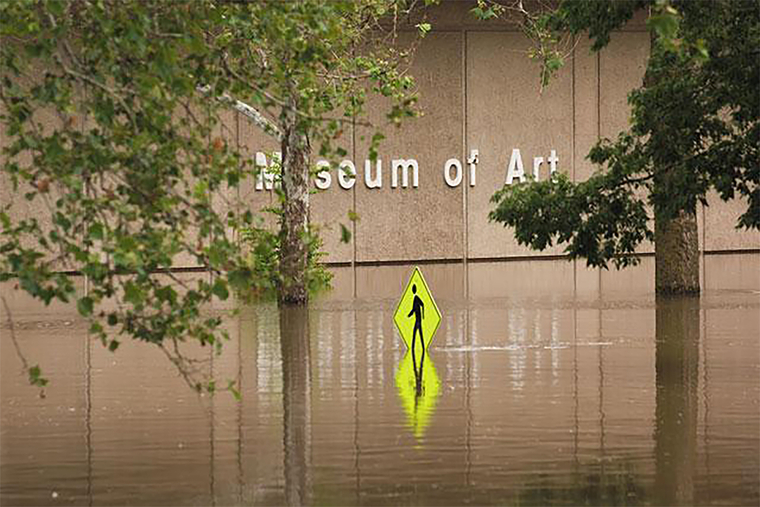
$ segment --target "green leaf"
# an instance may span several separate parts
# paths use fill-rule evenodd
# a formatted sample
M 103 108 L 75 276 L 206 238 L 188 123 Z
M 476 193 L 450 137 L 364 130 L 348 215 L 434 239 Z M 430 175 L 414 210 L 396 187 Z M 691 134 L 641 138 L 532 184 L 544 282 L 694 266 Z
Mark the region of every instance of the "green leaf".
M 101 223 L 95 222 L 90 224 L 89 223 L 88 233 L 89 237 L 95 240 L 103 240 L 103 227 Z
M 351 240 L 352 234 L 350 230 L 343 224 L 341 222 L 340 226 L 341 232 L 340 242 L 348 244 Z
M 124 286 L 124 291 L 125 293 L 124 300 L 129 303 L 133 305 L 138 305 L 143 303 L 144 299 L 142 291 L 137 284 L 130 280 Z
M 37 365 L 30 367 L 28 371 L 29 379 L 30 384 L 39 387 L 43 387 L 48 384 L 48 379 L 41 377 L 42 373 L 40 367 Z
M 229 294 L 227 286 L 227 282 L 221 278 L 217 278 L 212 288 L 212 293 L 217 296 L 221 300 L 226 300 L 229 296 Z
M 249 268 L 241 267 L 228 273 L 228 282 L 235 290 L 244 291 L 249 289 L 252 281 L 253 274 Z
M 94 303 L 92 298 L 86 296 L 81 298 L 77 302 L 77 307 L 78 311 L 82 316 L 86 317 L 92 315 Z
M 242 397 L 240 392 L 235 381 L 229 379 L 228 383 L 227 390 L 231 392 L 234 397 L 237 401 L 241 401 Z

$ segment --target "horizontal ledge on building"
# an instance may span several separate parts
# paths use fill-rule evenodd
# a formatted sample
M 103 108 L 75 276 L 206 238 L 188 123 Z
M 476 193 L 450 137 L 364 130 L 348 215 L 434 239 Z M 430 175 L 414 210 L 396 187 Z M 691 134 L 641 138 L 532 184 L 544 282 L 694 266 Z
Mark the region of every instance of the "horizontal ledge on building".
M 753 254 L 760 254 L 760 248 L 753 248 L 751 249 L 729 249 L 707 250 L 700 250 L 705 255 L 730 255 Z
M 465 262 L 472 264 L 479 264 L 536 261 L 556 261 L 561 260 L 572 261 L 569 256 L 561 254 L 553 255 L 525 255 L 501 257 L 478 257 L 458 258 L 416 259 L 406 259 L 349 261 L 329 261 L 320 264 L 328 268 L 361 267 L 397 266 L 410 265 L 444 265 L 461 264 Z M 760 247 L 752 249 L 731 249 L 709 250 L 699 251 L 706 256 L 743 255 L 760 255 Z M 160 269 L 152 272 L 155 274 L 168 273 L 206 273 L 210 271 L 208 267 L 198 266 L 185 266 Z M 70 276 L 83 276 L 82 272 L 77 270 L 63 270 L 55 273 Z M 636 257 L 654 257 L 654 252 L 643 252 L 632 255 Z
M 207 273 L 211 271 L 209 268 L 201 266 L 177 266 L 179 267 L 164 268 L 152 271 L 151 274 L 156 274 L 169 273 L 173 274 L 178 273 Z M 58 275 L 75 276 L 83 276 L 82 272 L 78 270 L 62 270 L 53 272 Z M 134 274 L 126 271 L 122 272 L 114 273 L 116 276 Z
M 470 34 L 477 33 L 494 33 L 525 34 L 524 30 L 517 26 L 504 24 L 496 25 L 479 25 L 476 23 L 469 23 L 459 24 L 446 22 L 437 25 L 433 24 L 432 29 L 426 36 L 438 34 L 459 34 L 466 33 Z M 629 33 L 648 33 L 646 26 L 637 26 L 626 28 L 613 30 L 612 34 Z M 397 33 L 410 34 L 416 35 L 420 33 L 419 28 L 413 27 L 404 27 L 397 29 Z
M 436 265 L 459 264 L 466 262 L 472 264 L 501 263 L 509 262 L 573 260 L 566 254 L 551 254 L 539 255 L 521 255 L 497 257 L 480 257 L 424 259 L 398 259 L 376 260 L 343 261 L 326 262 L 322 264 L 329 268 L 349 267 L 353 266 L 360 267 L 393 266 L 418 264 L 423 265 Z M 705 255 L 733 255 L 760 254 L 760 248 L 754 249 L 728 249 L 699 251 Z M 654 257 L 654 252 L 642 252 L 631 255 L 637 257 Z

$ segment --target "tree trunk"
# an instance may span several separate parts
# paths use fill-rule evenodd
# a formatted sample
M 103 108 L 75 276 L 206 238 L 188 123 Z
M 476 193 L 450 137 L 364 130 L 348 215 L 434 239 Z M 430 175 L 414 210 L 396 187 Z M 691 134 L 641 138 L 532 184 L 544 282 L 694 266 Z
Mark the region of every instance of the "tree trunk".
M 696 294 L 700 293 L 699 272 L 699 259 L 698 236 L 696 213 L 683 211 L 676 217 L 667 221 L 656 215 L 655 220 L 655 286 L 656 294 L 662 295 L 677 294 Z
M 695 209 L 681 211 L 673 218 L 666 216 L 655 207 L 655 292 L 659 295 L 684 294 L 696 294 L 700 293 L 698 231 Z M 644 87 L 653 87 L 659 78 L 651 68 L 651 56 L 643 82 Z M 667 184 L 670 177 L 667 171 L 654 179 L 654 186 L 662 188 L 674 188 Z M 650 56 L 656 43 L 656 30 L 650 30 Z M 669 160 L 655 160 L 655 166 L 661 168 L 668 167 Z M 655 131 L 652 136 L 665 135 Z
M 282 114 L 283 134 L 281 146 L 282 154 L 282 175 L 281 182 L 284 199 L 281 221 L 280 236 L 280 276 L 279 299 L 280 304 L 290 304 L 303 305 L 308 302 L 308 282 L 307 277 L 308 247 L 306 241 L 306 235 L 308 231 L 309 203 L 309 165 L 310 147 L 308 137 L 299 124 L 296 101 L 291 101 L 290 106 L 284 109 Z

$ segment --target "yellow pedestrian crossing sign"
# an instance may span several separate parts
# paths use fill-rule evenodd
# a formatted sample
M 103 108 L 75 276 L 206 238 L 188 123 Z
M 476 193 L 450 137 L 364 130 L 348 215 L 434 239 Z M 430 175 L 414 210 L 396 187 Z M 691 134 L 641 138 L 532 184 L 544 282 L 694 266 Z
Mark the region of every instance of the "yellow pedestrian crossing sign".
M 431 341 L 441 322 L 441 314 L 423 277 L 419 268 L 415 267 L 394 313 L 394 321 L 398 330 L 408 349 L 413 350 L 412 345 L 418 351 L 424 343 L 424 349 L 428 348 Z

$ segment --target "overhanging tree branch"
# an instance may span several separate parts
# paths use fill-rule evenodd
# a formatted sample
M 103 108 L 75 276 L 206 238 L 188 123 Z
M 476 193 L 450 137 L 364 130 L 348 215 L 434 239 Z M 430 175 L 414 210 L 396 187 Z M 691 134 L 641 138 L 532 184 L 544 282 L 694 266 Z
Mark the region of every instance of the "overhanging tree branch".
M 231 107 L 245 116 L 269 135 L 273 137 L 278 141 L 281 141 L 283 136 L 278 126 L 261 114 L 258 110 L 247 104 L 231 97 L 226 93 L 216 97 L 218 100 L 231 106 Z M 210 86 L 206 85 L 197 87 L 198 91 L 210 96 Z

